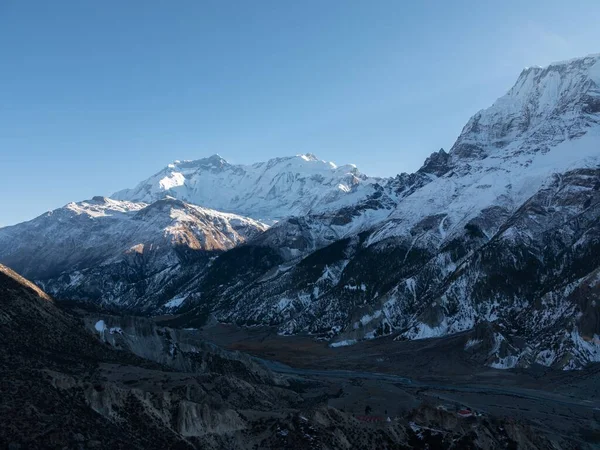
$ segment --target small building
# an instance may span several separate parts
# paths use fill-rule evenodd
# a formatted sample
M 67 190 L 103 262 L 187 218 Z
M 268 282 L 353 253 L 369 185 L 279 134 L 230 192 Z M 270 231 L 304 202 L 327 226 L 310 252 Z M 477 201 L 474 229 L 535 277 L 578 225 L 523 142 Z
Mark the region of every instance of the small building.
M 462 418 L 468 418 L 473 416 L 473 412 L 469 409 L 467 408 L 463 408 L 465 409 L 460 409 L 457 413 L 458 416 Z

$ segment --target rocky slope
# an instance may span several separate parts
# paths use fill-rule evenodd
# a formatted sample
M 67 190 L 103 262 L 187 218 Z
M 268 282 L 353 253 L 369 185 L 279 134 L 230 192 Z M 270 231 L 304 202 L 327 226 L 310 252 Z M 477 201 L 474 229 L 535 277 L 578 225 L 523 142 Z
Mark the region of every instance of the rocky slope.
M 0 229 L 0 259 L 25 275 L 35 279 L 49 292 L 57 297 L 87 300 L 121 308 L 142 310 L 155 309 L 173 298 L 173 289 L 194 275 L 197 268 L 206 265 L 212 257 L 252 238 L 267 229 L 266 225 L 251 219 L 207 209 L 167 197 L 150 204 L 118 201 L 102 197 L 96 197 L 91 200 L 70 204 L 25 223 Z
M 115 353 L 103 346 L 82 328 L 77 320 L 61 312 L 47 295 L 27 281 L 5 267 L 0 265 L 0 299 L 2 306 L 0 317 L 0 340 L 2 344 L 0 354 L 1 395 L 0 416 L 3 425 L 0 429 L 0 442 L 4 448 L 56 448 L 100 445 L 101 441 L 114 448 L 160 448 L 161 443 L 165 446 L 167 437 L 177 446 L 177 437 L 164 430 L 155 429 L 151 424 L 147 429 L 156 432 L 155 444 L 135 432 L 141 430 L 134 424 L 128 429 L 119 426 L 89 407 L 86 397 L 101 390 L 99 383 L 95 389 L 93 375 L 98 361 L 128 364 L 141 362 L 136 358 Z
M 268 371 L 242 355 L 227 352 L 197 340 L 193 349 L 178 342 L 172 342 L 185 357 L 176 355 L 167 349 L 150 355 L 150 349 L 145 347 L 146 356 L 154 356 L 161 364 L 137 357 L 131 351 L 140 347 L 129 348 L 108 337 L 128 337 L 137 342 L 150 341 L 143 331 L 154 329 L 147 323 L 123 320 L 123 328 L 88 332 L 82 320 L 59 309 L 47 294 L 6 267 L 0 265 L 0 343 L 1 400 L 0 405 L 0 445 L 4 448 L 153 448 L 223 448 L 242 449 L 251 448 L 260 436 L 253 421 L 243 414 L 289 408 L 301 402 L 301 397 Z M 141 330 L 138 337 L 124 334 Z M 170 330 L 163 329 L 163 339 L 167 338 Z M 187 361 L 187 367 L 181 367 L 181 361 Z

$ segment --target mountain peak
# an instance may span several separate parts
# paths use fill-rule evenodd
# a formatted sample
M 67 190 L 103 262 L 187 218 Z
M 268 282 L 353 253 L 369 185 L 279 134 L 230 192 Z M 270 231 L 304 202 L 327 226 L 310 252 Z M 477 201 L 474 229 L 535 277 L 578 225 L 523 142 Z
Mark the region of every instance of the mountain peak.
M 562 66 L 580 65 L 580 64 L 592 61 L 600 61 L 600 53 L 596 53 L 594 54 L 590 54 L 582 57 L 578 57 L 572 58 L 565 60 L 552 62 L 544 66 L 540 66 L 536 65 L 523 68 L 523 72 L 532 71 L 541 71 Z
M 475 114 L 465 126 L 450 153 L 462 159 L 482 159 L 492 155 L 507 156 L 508 147 L 518 148 L 521 153 L 525 150 L 529 153 L 545 152 L 562 141 L 582 136 L 591 124 L 600 124 L 600 54 L 550 64 L 546 67 L 530 67 L 522 71 L 513 87 L 490 107 Z
M 238 165 L 230 164 L 218 154 L 192 161 L 176 162 L 130 189 L 112 194 L 114 199 L 148 203 L 162 199 L 166 195 L 203 207 L 242 215 L 266 222 L 289 216 L 304 215 L 311 211 L 324 211 L 342 203 L 346 197 L 366 194 L 372 190 L 371 184 L 376 181 L 362 174 L 353 165 L 337 166 L 333 163 L 321 160 L 311 153 L 275 158 L 268 161 L 249 165 Z M 365 190 L 362 194 L 358 192 L 363 186 Z
M 319 161 L 319 159 L 312 153 L 306 153 L 304 154 L 300 154 L 296 156 L 298 156 L 304 160 L 307 161 Z
M 207 162 L 216 163 L 227 163 L 227 161 L 217 153 L 216 153 L 206 158 L 203 159 Z
M 425 161 L 422 167 L 417 171 L 423 173 L 427 173 L 438 176 L 442 176 L 444 174 L 449 171 L 450 155 L 442 148 L 437 152 L 433 152 Z
M 230 165 L 227 160 L 226 160 L 218 154 L 216 153 L 211 156 L 195 160 L 176 160 L 172 163 L 167 166 L 166 170 L 177 169 L 193 169 L 200 168 L 218 170 L 222 169 Z
M 600 72 L 600 54 L 595 54 L 563 61 L 555 62 L 544 67 L 538 66 L 533 66 L 524 68 L 513 87 L 509 91 L 507 95 L 517 95 L 522 92 L 524 87 L 529 88 L 548 82 L 547 77 L 549 76 L 559 82 L 568 79 L 570 80 L 580 78 L 594 82 L 598 85 Z M 574 90 L 578 90 L 582 86 L 576 85 L 569 87 Z

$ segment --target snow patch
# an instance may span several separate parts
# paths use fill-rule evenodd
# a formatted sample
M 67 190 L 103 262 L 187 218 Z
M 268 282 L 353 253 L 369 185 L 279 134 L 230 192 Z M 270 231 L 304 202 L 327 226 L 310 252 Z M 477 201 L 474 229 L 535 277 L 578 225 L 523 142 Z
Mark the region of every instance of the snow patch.
M 467 350 L 478 345 L 482 343 L 482 340 L 480 339 L 469 339 L 466 344 L 465 343 L 464 349 Z
M 170 300 L 166 303 L 164 304 L 164 308 L 169 309 L 174 309 L 180 307 L 185 300 L 186 300 L 187 296 L 183 296 L 179 297 L 175 297 Z
M 519 360 L 518 356 L 514 356 L 510 355 L 512 356 L 507 356 L 503 358 L 499 358 L 494 362 L 490 364 L 490 367 L 497 369 L 510 369 L 516 367 L 517 364 Z
M 353 345 L 357 343 L 357 341 L 353 339 L 347 339 L 349 340 L 338 341 L 340 342 L 335 342 L 330 344 L 329 347 L 333 348 L 349 346 Z

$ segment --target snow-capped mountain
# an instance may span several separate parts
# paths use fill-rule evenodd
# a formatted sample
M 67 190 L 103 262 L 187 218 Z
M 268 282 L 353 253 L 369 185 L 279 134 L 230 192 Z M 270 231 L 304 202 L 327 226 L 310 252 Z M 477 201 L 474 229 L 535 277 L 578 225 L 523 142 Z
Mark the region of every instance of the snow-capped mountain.
M 213 310 L 221 320 L 240 323 L 277 325 L 281 333 L 309 332 L 337 338 L 342 343 L 393 333 L 404 339 L 420 339 L 470 330 L 485 321 L 493 324 L 485 338 L 472 338 L 466 349 L 471 352 L 485 349 L 484 361 L 498 368 L 536 363 L 571 368 L 600 359 L 600 305 L 595 301 L 600 249 L 599 209 L 600 169 L 600 56 L 593 56 L 523 71 L 514 87 L 491 107 L 478 113 L 469 121 L 451 151 L 434 153 L 417 173 L 401 175 L 382 184 L 381 196 L 395 203 L 388 209 L 374 203 L 369 213 L 372 220 L 361 222 L 365 209 L 357 208 L 340 215 L 347 220 L 336 222 L 336 213 L 284 220 L 251 242 L 257 246 L 237 248 L 217 260 L 209 271 L 186 289 L 188 314 L 194 315 L 195 296 L 201 291 L 203 302 L 213 298 Z M 258 255 L 269 262 L 254 272 L 249 268 Z M 228 279 L 214 280 L 220 270 L 229 273 Z M 354 232 L 343 232 L 356 222 L 362 225 Z
M 162 300 L 171 298 L 170 290 L 193 274 L 187 267 L 206 264 L 211 257 L 245 242 L 267 229 L 266 225 L 251 219 L 211 210 L 168 198 L 150 204 L 119 201 L 103 197 L 96 197 L 87 201 L 72 203 L 25 223 L 0 229 L 0 257 L 4 262 L 27 276 L 32 277 L 48 291 L 60 298 L 86 299 L 109 304 L 115 303 L 124 308 L 151 309 L 160 306 Z
M 182 313 L 180 320 L 197 323 L 210 314 L 223 321 L 247 325 L 275 325 L 281 333 L 308 332 L 332 339 L 333 346 L 393 333 L 399 339 L 418 339 L 465 332 L 465 350 L 481 361 L 498 368 L 539 364 L 573 369 L 591 361 L 600 361 L 600 310 L 598 285 L 600 262 L 600 154 L 600 54 L 523 71 L 508 93 L 469 120 L 450 152 L 434 152 L 417 172 L 388 179 L 368 178 L 352 166 L 337 167 L 309 155 L 277 159 L 248 166 L 231 165 L 218 156 L 171 165 L 134 188 L 95 202 L 110 204 L 110 213 L 88 201 L 0 231 L 0 261 L 14 266 L 59 298 L 100 299 L 126 308 L 150 313 L 168 310 Z M 269 228 L 258 221 L 202 208 L 212 208 L 277 223 Z M 137 257 L 138 243 L 152 250 L 152 260 Z
M 310 153 L 291 157 L 284 157 L 249 165 L 233 165 L 218 155 L 194 161 L 176 161 L 132 189 L 123 190 L 112 195 L 113 199 L 150 203 L 168 195 L 187 202 L 222 211 L 230 212 L 268 222 L 291 216 L 301 216 L 308 213 L 337 208 L 354 203 L 373 191 L 372 185 L 378 181 L 361 174 L 354 165 L 337 166 L 333 163 L 320 160 Z

